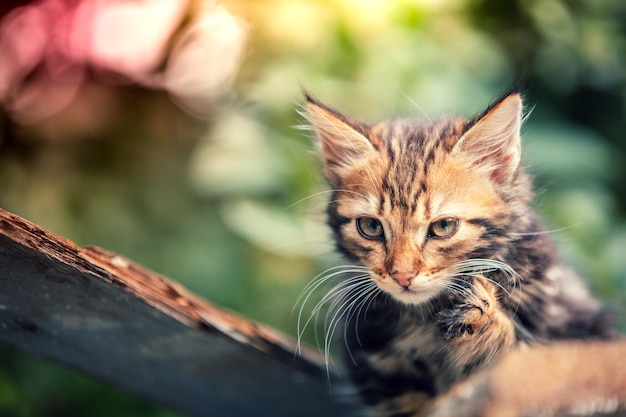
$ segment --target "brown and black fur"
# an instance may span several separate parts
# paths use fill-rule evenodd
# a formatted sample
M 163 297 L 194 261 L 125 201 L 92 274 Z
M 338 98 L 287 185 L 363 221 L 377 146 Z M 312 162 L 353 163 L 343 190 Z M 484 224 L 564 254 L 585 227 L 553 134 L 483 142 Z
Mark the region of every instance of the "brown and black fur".
M 375 416 L 419 416 L 424 404 L 459 380 L 473 374 L 516 345 L 562 339 L 610 338 L 612 334 L 603 306 L 590 295 L 578 277 L 561 263 L 557 250 L 532 206 L 531 182 L 520 161 L 521 98 L 518 92 L 511 92 L 473 120 L 450 116 L 435 120 L 402 120 L 368 125 L 355 121 L 307 95 L 307 114 L 319 139 L 325 174 L 334 191 L 326 210 L 337 248 L 352 264 L 366 266 L 379 291 L 358 314 L 346 314 L 346 368 L 362 399 Z M 385 229 L 382 237 L 365 236 L 355 224 L 362 217 L 377 219 Z M 433 235 L 430 231 L 441 216 L 452 219 L 459 228 L 448 236 Z

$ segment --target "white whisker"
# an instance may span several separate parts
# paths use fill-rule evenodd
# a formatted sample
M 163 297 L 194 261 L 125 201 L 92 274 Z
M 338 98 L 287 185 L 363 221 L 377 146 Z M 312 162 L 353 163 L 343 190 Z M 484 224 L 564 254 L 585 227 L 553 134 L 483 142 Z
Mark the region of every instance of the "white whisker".
M 378 290 L 376 285 L 374 282 L 370 281 L 359 290 L 357 296 L 348 308 L 348 314 L 345 321 L 347 326 L 344 326 L 344 344 L 349 355 L 353 363 L 357 365 L 348 344 L 348 337 L 347 333 L 350 321 L 355 318 L 354 332 L 355 330 L 355 336 L 359 345 L 362 345 L 359 337 L 358 328 L 359 319 L 365 305 L 373 296 L 377 294 Z
M 536 236 L 550 234 L 558 233 L 581 226 L 585 222 L 578 222 L 578 223 L 560 228 L 557 229 L 545 230 L 537 232 L 514 233 L 510 233 L 510 236 L 516 237 L 527 236 Z
M 367 268 L 358 266 L 348 265 L 342 265 L 325 270 L 307 284 L 296 301 L 294 309 L 300 306 L 298 313 L 297 324 L 297 344 L 296 351 L 298 354 L 301 350 L 301 341 L 305 331 L 309 324 L 315 319 L 316 321 L 320 311 L 324 308 L 326 304 L 331 303 L 330 310 L 346 294 L 354 288 L 364 283 L 369 281 L 369 273 Z M 344 276 L 347 274 L 359 274 L 361 275 L 352 276 L 338 283 L 323 296 L 315 305 L 305 320 L 304 313 L 306 306 L 315 293 L 335 278 Z
M 358 331 L 359 327 L 360 318 L 367 319 L 367 314 L 372 303 L 381 292 L 381 291 L 376 284 L 372 282 L 368 289 L 369 293 L 365 298 L 362 303 L 356 315 L 355 326 L 355 336 L 359 345 L 362 346 L 361 338 Z M 363 312 L 363 307 L 365 309 Z
M 360 202 L 359 200 L 355 199 L 337 199 L 335 200 L 331 200 L 327 202 L 311 207 L 310 206 L 310 210 L 314 211 L 319 209 L 320 208 L 324 207 L 325 208 L 329 204 L 333 203 L 348 202 Z
M 394 80 L 391 76 L 387 76 L 391 82 L 401 94 L 403 94 L 408 101 L 413 105 L 414 105 L 417 110 L 422 113 L 422 114 L 427 120 L 432 122 L 432 120 L 428 113 L 415 101 L 400 87 L 396 80 Z
M 512 267 L 505 263 L 494 259 L 485 259 L 480 258 L 476 259 L 470 259 L 459 262 L 450 273 L 451 277 L 456 277 L 465 275 L 470 276 L 479 276 L 491 282 L 505 292 L 508 297 L 512 297 L 510 291 L 501 283 L 485 275 L 489 273 L 498 271 L 504 274 L 512 284 L 512 288 L 515 289 L 518 283 L 522 278 Z
M 334 333 L 337 327 L 345 316 L 349 316 L 351 311 L 354 307 L 355 303 L 360 299 L 362 290 L 356 292 L 346 291 L 345 293 L 346 297 L 341 297 L 340 303 L 339 303 L 333 307 L 336 307 L 329 311 L 335 310 L 335 311 L 331 318 L 328 314 L 325 326 L 324 353 L 327 365 L 329 362 L 331 345 Z M 343 340 L 347 348 L 347 340 Z M 329 316 L 331 320 L 328 320 Z
M 313 323 L 318 347 L 323 353 L 327 371 L 330 378 L 331 354 L 331 348 L 337 328 L 343 323 L 353 323 L 357 343 L 362 343 L 358 332 L 359 322 L 367 312 L 376 297 L 382 293 L 375 282 L 371 279 L 369 269 L 363 266 L 343 265 L 327 269 L 318 275 L 306 285 L 297 300 L 294 309 L 298 308 L 297 329 L 297 346 L 296 353 L 301 352 L 301 343 L 306 329 Z M 349 344 L 348 331 L 353 325 L 346 325 L 343 330 L 344 343 L 349 357 L 354 361 Z M 317 330 L 321 327 L 318 322 L 323 311 L 325 311 L 324 316 L 323 333 L 318 336 Z M 316 293 L 321 296 L 307 313 L 307 306 L 311 304 L 311 300 Z M 332 286 L 321 295 L 321 290 L 334 282 Z
M 305 201 L 318 196 L 331 193 L 337 192 L 341 192 L 345 193 L 352 194 L 362 197 L 365 199 L 368 197 L 361 193 L 355 191 L 339 189 L 332 189 L 330 190 L 326 190 L 314 193 L 295 202 L 285 207 L 284 210 L 287 210 Z

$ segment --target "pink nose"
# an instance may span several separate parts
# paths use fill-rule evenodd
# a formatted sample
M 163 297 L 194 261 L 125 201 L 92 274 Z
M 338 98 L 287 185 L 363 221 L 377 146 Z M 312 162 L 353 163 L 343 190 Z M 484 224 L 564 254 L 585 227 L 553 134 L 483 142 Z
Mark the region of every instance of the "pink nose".
M 401 286 L 407 288 L 409 287 L 413 278 L 417 275 L 417 271 L 412 270 L 410 271 L 400 271 L 396 270 L 391 272 L 391 277 Z

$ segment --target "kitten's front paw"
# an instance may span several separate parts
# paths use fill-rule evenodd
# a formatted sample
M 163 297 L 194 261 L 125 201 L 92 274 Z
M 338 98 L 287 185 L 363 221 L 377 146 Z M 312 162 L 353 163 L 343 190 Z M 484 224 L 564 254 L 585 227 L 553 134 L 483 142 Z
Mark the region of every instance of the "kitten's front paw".
M 438 313 L 437 320 L 442 337 L 447 341 L 454 339 L 464 339 L 482 331 L 490 324 L 492 317 L 497 305 L 496 293 L 494 284 L 484 279 L 475 278 L 463 296 L 456 296 L 452 298 L 450 306 Z

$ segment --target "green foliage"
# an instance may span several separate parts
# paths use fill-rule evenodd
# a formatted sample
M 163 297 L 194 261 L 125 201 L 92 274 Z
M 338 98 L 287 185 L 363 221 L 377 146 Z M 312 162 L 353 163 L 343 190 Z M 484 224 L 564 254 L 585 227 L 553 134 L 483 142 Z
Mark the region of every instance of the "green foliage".
M 626 331 L 626 321 L 620 307 L 626 303 L 626 210 L 624 117 L 626 110 L 624 3 L 618 0 L 464 1 L 357 1 L 271 0 L 260 2 L 233 0 L 224 4 L 250 23 L 250 49 L 235 88 L 235 98 L 217 109 L 206 126 L 182 114 L 158 95 L 126 91 L 129 99 L 115 126 L 64 143 L 36 136 L 46 131 L 40 126 L 21 126 L 5 117 L 3 142 L 0 138 L 0 205 L 83 245 L 97 245 L 122 254 L 172 278 L 209 299 L 294 335 L 296 327 L 292 308 L 303 285 L 332 262 L 322 211 L 326 196 L 310 133 L 293 128 L 305 122 L 298 112 L 302 86 L 330 104 L 368 122 L 390 117 L 418 117 L 445 112 L 473 114 L 524 77 L 527 108 L 534 108 L 524 128 L 526 162 L 537 176 L 538 204 L 571 262 L 589 278 L 590 285 L 616 309 Z M 0 356 L 0 415 L 31 416 L 78 415 L 85 416 L 118 415 L 167 416 L 171 414 L 5 347 Z

